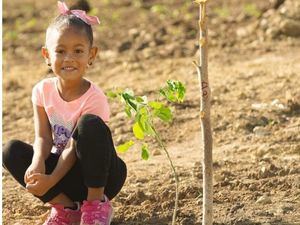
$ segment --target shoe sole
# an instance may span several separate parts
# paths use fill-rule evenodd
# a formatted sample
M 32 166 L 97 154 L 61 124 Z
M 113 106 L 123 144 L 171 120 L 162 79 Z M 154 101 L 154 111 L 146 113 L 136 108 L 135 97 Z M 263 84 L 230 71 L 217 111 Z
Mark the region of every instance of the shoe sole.
M 112 211 L 108 225 L 110 225 L 112 221 L 114 214 L 114 210 L 112 210 Z

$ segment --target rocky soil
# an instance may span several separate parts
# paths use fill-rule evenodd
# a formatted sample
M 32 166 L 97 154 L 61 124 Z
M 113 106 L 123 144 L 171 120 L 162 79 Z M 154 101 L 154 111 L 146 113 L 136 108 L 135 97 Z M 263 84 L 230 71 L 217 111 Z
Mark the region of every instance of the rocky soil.
M 212 93 L 212 125 L 214 141 L 214 225 L 300 225 L 300 74 L 300 5 L 298 0 L 251 0 L 233 0 L 229 1 L 213 0 L 209 2 L 209 74 Z M 184 104 L 172 106 L 175 117 L 171 124 L 158 124 L 158 128 L 169 150 L 180 177 L 180 200 L 177 222 L 181 225 L 201 225 L 202 211 L 202 177 L 199 108 L 199 93 L 197 77 L 192 61 L 198 59 L 197 6 L 186 0 L 158 1 L 154 0 L 116 1 L 91 1 L 91 12 L 100 16 L 102 24 L 95 29 L 95 43 L 101 50 L 98 59 L 86 76 L 106 91 L 114 87 L 131 88 L 138 94 L 154 98 L 157 90 L 169 79 L 179 79 L 186 85 L 187 95 Z M 3 3 L 3 144 L 14 137 L 32 144 L 34 138 L 30 98 L 32 86 L 39 80 L 51 74 L 39 53 L 44 41 L 44 31 L 51 17 L 56 14 L 55 1 L 51 4 L 32 0 L 10 0 Z M 161 225 L 170 224 L 174 203 L 175 190 L 173 177 L 165 156 L 154 141 L 150 146 L 151 158 L 142 162 L 138 148 L 119 156 L 126 161 L 128 168 L 128 178 L 120 194 L 112 201 L 115 209 L 114 225 Z M 3 194 L 2 220 L 5 225 L 17 225 L 41 224 L 48 214 L 50 206 L 44 205 L 19 186 L 4 169 L 2 178 Z M 111 102 L 112 114 L 110 124 L 115 144 L 120 144 L 132 137 L 130 124 L 117 102 Z M 70 6 L 74 1 L 66 1 Z

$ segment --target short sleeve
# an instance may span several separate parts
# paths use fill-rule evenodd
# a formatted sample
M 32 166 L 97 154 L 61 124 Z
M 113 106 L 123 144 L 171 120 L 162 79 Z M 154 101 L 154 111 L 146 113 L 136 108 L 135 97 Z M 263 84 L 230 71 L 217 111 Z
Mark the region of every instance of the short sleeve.
M 108 102 L 106 96 L 94 96 L 90 99 L 89 99 L 88 103 L 82 113 L 82 115 L 87 114 L 91 114 L 99 116 L 104 122 L 108 122 L 110 118 L 110 110 Z
M 41 87 L 41 83 L 39 83 L 35 85 L 32 90 L 32 95 L 31 99 L 33 104 L 40 106 L 43 106 L 42 95 Z

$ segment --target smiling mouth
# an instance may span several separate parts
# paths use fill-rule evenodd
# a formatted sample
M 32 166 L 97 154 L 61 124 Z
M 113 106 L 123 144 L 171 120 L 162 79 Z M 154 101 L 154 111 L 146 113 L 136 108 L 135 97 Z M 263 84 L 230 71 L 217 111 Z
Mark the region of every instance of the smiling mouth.
M 66 71 L 73 71 L 77 69 L 74 67 L 63 67 L 62 69 Z

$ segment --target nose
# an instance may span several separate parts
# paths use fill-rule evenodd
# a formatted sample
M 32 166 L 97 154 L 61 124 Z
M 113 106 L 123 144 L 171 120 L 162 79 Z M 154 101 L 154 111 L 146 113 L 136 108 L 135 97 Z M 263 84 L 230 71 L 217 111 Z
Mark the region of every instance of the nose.
M 64 59 L 64 61 L 74 61 L 74 54 L 70 53 L 66 53 Z

